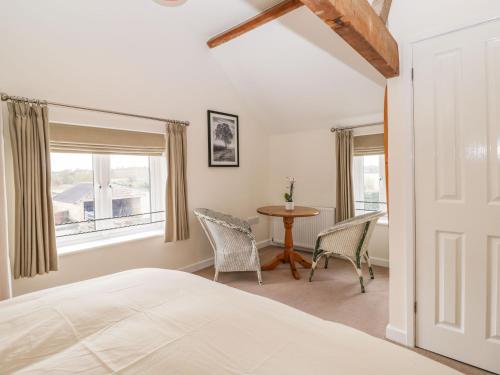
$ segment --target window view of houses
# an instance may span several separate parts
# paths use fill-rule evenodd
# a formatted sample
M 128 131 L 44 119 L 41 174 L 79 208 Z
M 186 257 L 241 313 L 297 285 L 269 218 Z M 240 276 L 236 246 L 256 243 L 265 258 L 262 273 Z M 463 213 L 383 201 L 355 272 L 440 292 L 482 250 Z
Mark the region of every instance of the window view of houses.
M 54 153 L 50 156 L 52 160 L 52 195 L 57 236 L 64 236 L 150 223 L 152 219 L 151 210 L 151 192 L 149 160 L 147 156 L 74 154 Z

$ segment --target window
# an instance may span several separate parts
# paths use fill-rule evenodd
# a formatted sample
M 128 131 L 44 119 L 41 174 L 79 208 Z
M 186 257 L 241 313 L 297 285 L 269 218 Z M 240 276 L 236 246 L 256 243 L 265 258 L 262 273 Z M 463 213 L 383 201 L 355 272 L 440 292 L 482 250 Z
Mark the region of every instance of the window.
M 383 154 L 381 155 L 368 155 L 354 156 L 353 165 L 353 177 L 355 204 L 355 209 L 356 215 L 360 215 L 372 211 L 382 210 L 387 211 L 385 180 L 385 158 Z
M 56 233 L 59 245 L 70 244 L 112 236 L 117 236 L 157 228 L 165 219 L 164 205 L 165 173 L 165 164 L 163 156 L 127 155 L 76 153 L 62 153 L 52 152 L 51 156 L 52 178 L 52 195 Z

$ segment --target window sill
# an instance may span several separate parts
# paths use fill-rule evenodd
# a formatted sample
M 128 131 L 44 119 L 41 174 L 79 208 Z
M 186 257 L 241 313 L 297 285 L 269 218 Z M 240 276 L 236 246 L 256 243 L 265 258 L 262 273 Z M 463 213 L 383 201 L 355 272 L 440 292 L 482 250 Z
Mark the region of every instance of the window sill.
M 377 221 L 377 225 L 385 226 L 389 226 L 388 216 L 386 215 L 382 217 Z
M 160 237 L 164 235 L 164 230 L 160 229 L 151 229 L 153 230 L 127 235 L 119 236 L 111 238 L 94 240 L 90 240 L 82 243 L 69 245 L 58 246 L 57 251 L 59 256 L 63 256 L 97 249 L 108 246 L 113 245 L 136 241 L 148 238 L 156 237 Z

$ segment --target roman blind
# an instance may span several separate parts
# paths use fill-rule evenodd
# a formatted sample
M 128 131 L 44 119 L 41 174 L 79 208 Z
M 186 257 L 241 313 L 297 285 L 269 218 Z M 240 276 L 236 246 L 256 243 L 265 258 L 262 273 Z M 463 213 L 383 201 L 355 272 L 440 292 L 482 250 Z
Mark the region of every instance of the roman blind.
M 374 134 L 370 135 L 354 136 L 354 156 L 373 155 L 384 154 L 384 134 Z
M 55 152 L 82 153 L 111 154 L 122 154 L 145 155 L 157 156 L 163 154 L 165 150 L 165 138 L 164 134 L 151 133 L 86 126 L 71 125 L 60 123 L 50 123 L 50 151 Z

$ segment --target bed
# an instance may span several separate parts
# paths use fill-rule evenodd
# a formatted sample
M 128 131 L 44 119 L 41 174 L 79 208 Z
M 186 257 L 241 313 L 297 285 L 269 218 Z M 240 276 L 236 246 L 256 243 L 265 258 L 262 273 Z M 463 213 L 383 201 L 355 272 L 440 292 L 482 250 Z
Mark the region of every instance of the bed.
M 269 299 L 254 295 L 184 272 L 160 269 L 137 269 L 25 295 L 0 303 L 0 374 L 167 374 L 261 375 L 294 374 L 407 374 L 458 374 L 458 372 L 406 349 L 340 324 L 320 319 Z

